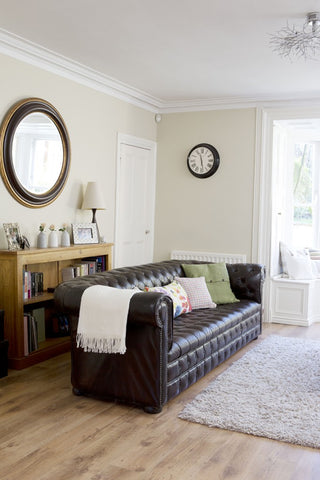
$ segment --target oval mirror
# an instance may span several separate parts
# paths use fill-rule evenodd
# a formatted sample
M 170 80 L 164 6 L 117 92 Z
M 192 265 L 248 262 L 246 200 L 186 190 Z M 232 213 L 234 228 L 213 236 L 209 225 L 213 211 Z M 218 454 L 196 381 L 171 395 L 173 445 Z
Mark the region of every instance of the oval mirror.
M 70 144 L 67 130 L 60 115 L 52 105 L 44 100 L 31 98 L 20 102 L 11 109 L 5 118 L 1 128 L 1 153 L 0 164 L 1 174 L 6 186 L 15 199 L 24 205 L 30 207 L 40 207 L 50 204 L 61 192 L 65 184 L 68 175 L 70 163 Z

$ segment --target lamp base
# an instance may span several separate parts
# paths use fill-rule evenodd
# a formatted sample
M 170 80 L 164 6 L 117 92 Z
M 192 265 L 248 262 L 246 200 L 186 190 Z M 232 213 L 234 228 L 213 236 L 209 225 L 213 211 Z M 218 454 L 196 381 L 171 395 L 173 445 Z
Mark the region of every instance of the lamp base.
M 92 212 L 93 216 L 92 217 L 92 222 L 90 223 L 95 223 L 96 225 L 98 241 L 99 244 L 100 242 L 100 235 L 98 225 L 96 219 L 96 210 L 98 209 L 92 208 Z
M 96 210 L 97 210 L 96 208 L 92 208 L 92 212 L 93 216 L 92 217 L 92 222 L 90 223 L 96 223 Z

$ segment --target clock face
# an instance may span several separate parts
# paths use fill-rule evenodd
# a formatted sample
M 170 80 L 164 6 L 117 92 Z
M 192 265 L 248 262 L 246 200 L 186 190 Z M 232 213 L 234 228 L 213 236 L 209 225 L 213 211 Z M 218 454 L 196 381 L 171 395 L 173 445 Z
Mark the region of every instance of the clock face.
M 220 160 L 219 155 L 216 149 L 212 145 L 206 144 L 199 144 L 192 149 L 189 153 L 187 160 L 187 164 L 190 171 L 193 175 L 199 178 L 205 178 L 209 177 L 215 173 L 219 166 Z

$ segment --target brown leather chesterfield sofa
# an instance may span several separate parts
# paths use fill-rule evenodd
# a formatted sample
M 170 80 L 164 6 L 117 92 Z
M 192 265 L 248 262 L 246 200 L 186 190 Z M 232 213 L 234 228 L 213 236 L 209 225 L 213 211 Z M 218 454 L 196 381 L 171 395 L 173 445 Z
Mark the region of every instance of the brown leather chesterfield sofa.
M 87 395 L 106 400 L 116 401 L 140 407 L 149 413 L 159 413 L 166 402 L 175 397 L 259 335 L 261 331 L 261 310 L 262 288 L 264 277 L 264 267 L 257 264 L 227 264 L 232 291 L 241 302 L 219 305 L 214 309 L 204 309 L 196 310 L 173 319 L 172 299 L 163 293 L 145 292 L 134 294 L 130 301 L 127 325 L 126 354 L 87 353 L 81 348 L 77 348 L 75 339 L 81 298 L 83 291 L 91 285 L 105 285 L 118 288 L 150 287 L 169 284 L 174 278 L 185 276 L 179 259 L 155 263 L 132 267 L 126 267 L 74 279 L 61 284 L 56 288 L 55 297 L 56 305 L 60 312 L 67 314 L 71 323 L 71 347 L 72 369 L 71 378 L 74 394 Z M 185 261 L 183 263 L 200 263 L 196 261 Z

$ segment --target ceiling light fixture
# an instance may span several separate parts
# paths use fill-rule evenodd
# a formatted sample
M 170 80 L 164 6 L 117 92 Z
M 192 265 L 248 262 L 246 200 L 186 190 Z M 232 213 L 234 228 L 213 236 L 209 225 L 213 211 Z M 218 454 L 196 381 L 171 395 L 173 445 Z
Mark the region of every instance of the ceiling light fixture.
M 293 58 L 295 57 L 307 59 L 310 58 L 314 58 L 320 49 L 320 12 L 312 12 L 307 14 L 305 22 L 303 25 L 302 30 L 297 30 L 294 25 L 292 27 L 288 25 L 280 30 L 274 35 L 271 36 L 270 44 L 273 51 L 283 57 Z

